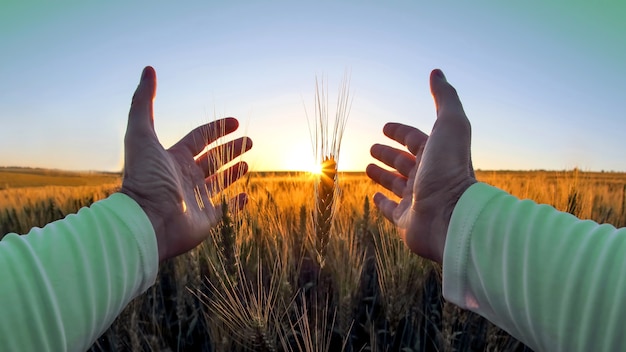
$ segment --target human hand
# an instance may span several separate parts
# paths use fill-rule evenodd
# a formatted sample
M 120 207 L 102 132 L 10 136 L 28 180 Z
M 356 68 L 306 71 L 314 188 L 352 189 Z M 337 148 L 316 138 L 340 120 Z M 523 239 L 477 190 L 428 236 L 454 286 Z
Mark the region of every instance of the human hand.
M 397 123 L 389 123 L 384 126 L 383 131 L 385 135 L 407 147 L 410 153 L 384 145 L 376 144 L 371 147 L 371 156 L 398 171 L 392 172 L 373 164 L 368 165 L 366 172 L 371 179 L 392 192 L 402 200 L 398 203 L 379 193 L 375 194 L 373 201 L 384 216 L 393 222 L 398 228 L 407 246 L 416 254 L 442 264 L 443 254 L 448 227 L 454 207 L 464 191 L 476 182 L 471 160 L 470 144 L 471 138 L 471 128 L 456 91 L 448 82 L 440 70 L 432 70 L 430 77 L 430 85 L 437 111 L 437 117 L 430 136 L 413 127 Z
M 153 68 L 148 66 L 143 71 L 139 85 L 133 96 L 125 139 L 125 167 L 121 191 L 135 200 L 143 209 L 153 225 L 156 235 L 160 261 L 186 252 L 196 246 L 208 237 L 210 229 L 218 223 L 221 217 L 221 205 L 214 206 L 210 199 L 211 194 L 220 191 L 234 182 L 247 172 L 248 168 L 246 162 L 239 162 L 227 169 L 220 171 L 219 167 L 231 161 L 252 147 L 252 141 L 244 136 L 206 151 L 206 147 L 217 139 L 235 131 L 238 127 L 238 121 L 234 118 L 226 118 L 197 127 L 166 151 L 159 142 L 154 129 L 153 102 L 156 91 L 156 74 Z M 247 195 L 243 193 L 232 199 L 230 203 L 239 209 L 247 202 Z

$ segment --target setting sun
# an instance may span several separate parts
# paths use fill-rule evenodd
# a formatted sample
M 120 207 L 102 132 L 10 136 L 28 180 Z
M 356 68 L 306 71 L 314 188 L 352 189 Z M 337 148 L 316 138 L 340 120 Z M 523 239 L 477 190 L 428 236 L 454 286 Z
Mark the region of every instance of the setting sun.
M 323 168 L 321 164 L 319 164 L 313 163 L 309 170 L 310 173 L 316 175 L 321 175 L 322 173 Z

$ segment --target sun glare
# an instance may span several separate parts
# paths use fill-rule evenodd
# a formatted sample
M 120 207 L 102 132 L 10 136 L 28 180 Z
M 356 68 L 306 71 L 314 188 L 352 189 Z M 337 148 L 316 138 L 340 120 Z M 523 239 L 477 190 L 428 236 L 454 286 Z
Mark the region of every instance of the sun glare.
M 309 171 L 311 174 L 316 175 L 320 175 L 322 174 L 323 166 L 320 164 L 313 163 Z

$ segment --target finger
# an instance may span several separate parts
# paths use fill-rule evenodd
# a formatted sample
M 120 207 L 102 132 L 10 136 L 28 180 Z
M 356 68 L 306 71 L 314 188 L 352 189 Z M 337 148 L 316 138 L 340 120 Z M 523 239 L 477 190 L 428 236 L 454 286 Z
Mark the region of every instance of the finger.
M 248 201 L 248 197 L 246 193 L 241 193 L 236 196 L 230 199 L 229 202 L 229 211 L 234 214 L 236 214 L 243 209 L 246 205 Z
M 153 103 L 156 92 L 156 75 L 155 71 L 152 67 L 148 66 L 143 70 L 139 85 L 134 93 L 129 114 L 129 117 L 127 129 L 127 135 L 155 135 L 154 131 L 153 110 Z
M 399 204 L 389 199 L 381 193 L 376 193 L 373 198 L 374 203 L 379 210 L 383 215 L 387 219 L 395 223 L 393 218 L 393 214 L 398 205 Z
M 245 175 L 248 171 L 248 167 L 247 163 L 243 162 L 238 162 L 238 163 L 221 172 L 217 174 L 212 175 L 207 178 L 205 182 L 207 189 L 211 195 L 216 194 L 222 191 L 238 180 Z
M 413 127 L 398 123 L 387 123 L 383 128 L 383 133 L 390 138 L 406 146 L 412 154 L 416 155 L 422 145 L 425 144 L 428 137 L 427 135 L 418 129 Z
M 193 156 L 195 156 L 202 152 L 206 147 L 208 145 L 222 137 L 237 130 L 239 124 L 237 119 L 230 117 L 214 121 L 195 128 L 173 146 L 170 148 L 185 150 Z
M 238 214 L 246 205 L 248 202 L 248 195 L 245 193 L 241 193 L 236 196 L 228 200 L 227 205 L 229 214 L 234 215 Z M 215 219 L 215 223 L 219 222 L 223 217 L 223 203 L 220 203 L 213 206 Z
M 376 144 L 370 148 L 371 155 L 378 160 L 395 169 L 401 174 L 406 177 L 408 177 L 410 172 L 416 165 L 416 157 L 408 152 L 384 145 Z
M 233 141 L 221 145 L 211 149 L 205 153 L 204 153 L 196 160 L 196 164 L 202 168 L 206 177 L 207 177 L 213 174 L 221 167 L 227 164 L 244 153 L 251 149 L 253 144 L 251 139 L 247 137 L 241 137 Z
M 407 178 L 401 175 L 384 169 L 374 164 L 369 164 L 366 169 L 366 173 L 371 179 L 385 188 L 393 192 L 397 197 L 402 197 L 407 185 Z
M 462 104 L 455 88 L 450 84 L 448 82 L 445 76 L 441 70 L 436 69 L 431 72 L 430 81 L 431 92 L 434 98 L 437 111 L 437 115 L 438 119 L 456 118 L 457 119 L 462 118 L 466 119 Z

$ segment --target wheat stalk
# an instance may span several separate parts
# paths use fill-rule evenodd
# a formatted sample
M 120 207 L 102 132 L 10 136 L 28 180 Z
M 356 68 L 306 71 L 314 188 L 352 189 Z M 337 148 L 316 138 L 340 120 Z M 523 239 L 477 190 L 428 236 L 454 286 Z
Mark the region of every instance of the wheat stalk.
M 206 280 L 205 284 L 211 295 L 209 296 L 200 290 L 193 292 L 212 313 L 210 319 L 214 321 L 223 323 L 231 338 L 243 348 L 250 348 L 257 351 L 274 351 L 284 342 L 280 320 L 289 307 L 283 307 L 279 300 L 280 286 L 283 281 L 284 270 L 278 260 L 274 263 L 269 283 L 264 282 L 263 265 L 259 262 L 256 266 L 256 281 L 246 275 L 241 264 L 237 265 L 237 279 L 233 278 L 227 271 L 225 263 L 218 257 L 218 263 L 208 262 L 214 274 L 214 280 Z
M 293 345 L 289 347 L 289 351 L 319 352 L 329 351 L 331 346 L 332 331 L 335 325 L 336 315 L 336 309 L 331 314 L 331 305 L 328 301 L 324 304 L 322 309 L 317 308 L 309 309 L 304 293 L 301 293 L 300 302 L 294 309 L 295 315 L 288 319 L 289 325 L 288 329 L 293 337 L 297 337 Z
M 336 111 L 333 124 L 331 129 L 329 121 L 327 89 L 324 85 L 324 80 L 316 78 L 315 111 L 316 121 L 314 133 L 311 137 L 316 163 L 321 166 L 321 172 L 316 179 L 315 186 L 315 215 L 314 219 L 315 229 L 315 246 L 319 264 L 323 266 L 326 248 L 328 244 L 331 232 L 332 221 L 335 210 L 338 188 L 337 175 L 339 154 L 346 123 L 350 110 L 352 100 L 348 90 L 350 74 L 346 73 L 339 91 Z
M 389 332 L 393 337 L 396 333 L 398 326 L 403 317 L 407 315 L 413 307 L 417 306 L 416 292 L 422 287 L 427 265 L 415 255 L 411 254 L 392 228 L 380 228 L 381 236 L 375 237 L 376 254 L 375 252 L 377 277 L 382 301 Z M 387 224 L 382 224 L 378 226 L 390 226 Z
M 343 235 L 334 237 L 330 243 L 328 252 L 327 267 L 333 282 L 332 286 L 333 290 L 334 300 L 337 306 L 337 322 L 336 330 L 344 336 L 348 336 L 354 322 L 354 315 L 357 307 L 360 294 L 361 282 L 365 265 L 365 253 L 360 247 L 357 240 L 357 231 L 353 231 L 352 227 L 354 223 L 345 221 L 345 219 L 338 219 L 337 224 L 337 232 Z

